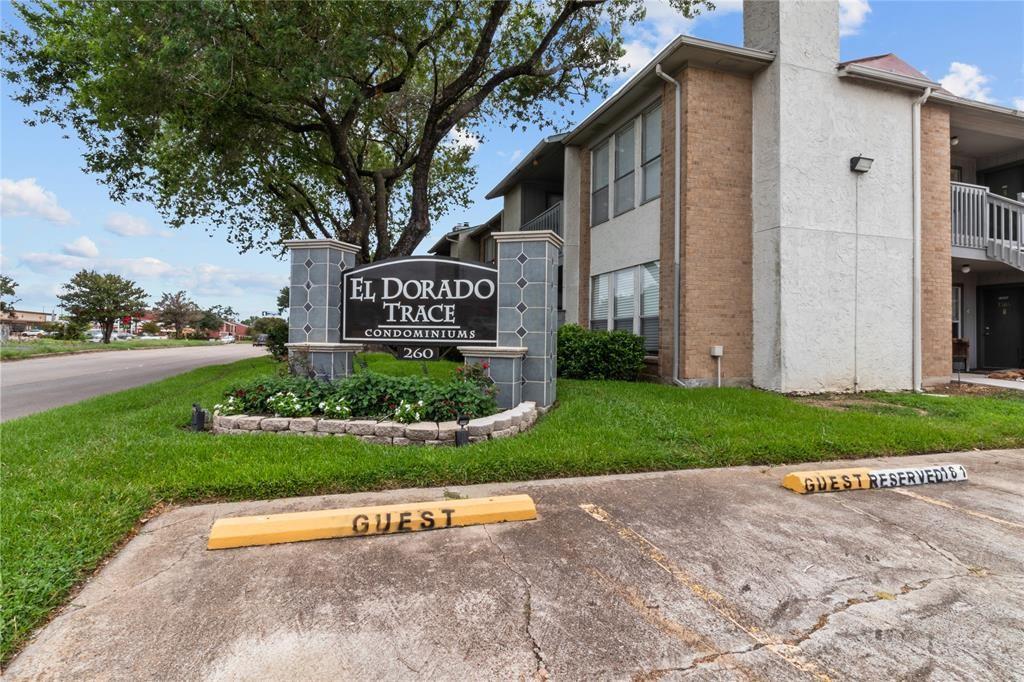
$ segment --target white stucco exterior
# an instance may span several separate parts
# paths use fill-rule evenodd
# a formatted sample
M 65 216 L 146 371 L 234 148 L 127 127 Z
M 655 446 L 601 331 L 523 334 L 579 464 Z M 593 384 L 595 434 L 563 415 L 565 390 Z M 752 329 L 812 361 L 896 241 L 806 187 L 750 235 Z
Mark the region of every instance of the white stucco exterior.
M 805 392 L 912 388 L 913 348 L 913 218 L 912 97 L 910 93 L 841 80 L 838 76 L 838 3 L 807 0 L 767 1 L 744 4 L 745 41 L 748 46 L 777 52 L 776 62 L 755 77 L 753 89 L 753 187 L 754 385 L 775 390 Z M 870 173 L 851 173 L 849 158 L 860 155 L 875 159 Z

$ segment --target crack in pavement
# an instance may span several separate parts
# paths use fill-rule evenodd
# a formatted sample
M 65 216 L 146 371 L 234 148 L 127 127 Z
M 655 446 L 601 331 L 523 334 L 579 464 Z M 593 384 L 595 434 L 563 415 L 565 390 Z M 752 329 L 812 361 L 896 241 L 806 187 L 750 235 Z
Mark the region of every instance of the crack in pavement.
M 520 571 L 513 567 L 505 551 L 494 539 L 486 525 L 482 527 L 490 543 L 499 553 L 506 568 L 513 574 L 518 577 L 525 587 L 526 598 L 524 606 L 525 626 L 525 632 L 532 646 L 532 652 L 535 659 L 536 667 L 534 673 L 534 679 L 543 681 L 548 679 L 549 675 L 544 657 L 543 651 L 532 630 L 533 605 L 532 600 L 532 582 Z
M 838 504 L 853 512 L 870 518 L 881 524 L 895 528 L 911 536 L 948 561 L 968 570 L 973 570 L 974 568 L 950 552 L 939 548 L 934 545 L 929 541 L 915 532 L 894 522 L 884 519 L 858 507 L 852 506 L 841 499 L 837 499 Z

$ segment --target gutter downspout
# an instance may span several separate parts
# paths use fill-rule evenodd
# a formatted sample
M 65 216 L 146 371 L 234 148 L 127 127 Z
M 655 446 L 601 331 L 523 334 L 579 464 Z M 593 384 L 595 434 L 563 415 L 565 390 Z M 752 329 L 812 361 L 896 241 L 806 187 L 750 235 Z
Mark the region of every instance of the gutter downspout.
M 680 352 L 680 283 L 681 279 L 680 266 L 681 202 L 680 182 L 681 178 L 681 83 L 665 73 L 659 62 L 655 69 L 656 75 L 663 80 L 675 86 L 674 123 L 675 127 L 674 138 L 674 207 L 673 217 L 674 239 L 673 266 L 673 367 L 672 378 L 674 383 L 678 385 L 684 385 L 679 376 Z
M 912 110 L 913 197 L 913 295 L 912 387 L 915 392 L 922 392 L 922 346 L 921 263 L 922 241 L 921 206 L 921 106 L 929 98 L 933 91 L 931 87 L 927 87 L 922 96 L 914 100 Z

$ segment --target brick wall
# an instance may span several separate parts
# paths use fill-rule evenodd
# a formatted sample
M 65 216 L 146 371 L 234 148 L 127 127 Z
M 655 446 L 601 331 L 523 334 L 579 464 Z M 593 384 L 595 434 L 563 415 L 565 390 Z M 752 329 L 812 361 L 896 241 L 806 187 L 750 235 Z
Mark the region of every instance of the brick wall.
M 590 249 L 591 239 L 590 216 L 591 199 L 590 195 L 591 173 L 591 155 L 587 149 L 582 149 L 580 156 L 580 190 L 579 229 L 579 254 L 578 258 L 579 266 L 579 324 L 584 327 L 589 327 L 590 298 Z
M 684 379 L 708 380 L 715 377 L 715 363 L 709 352 L 712 345 L 723 345 L 722 378 L 748 382 L 752 375 L 752 211 L 751 206 L 752 158 L 752 110 L 751 81 L 748 77 L 692 67 L 684 71 L 684 131 L 682 294 L 683 323 L 681 373 Z
M 673 315 L 672 308 L 674 301 L 674 206 L 677 193 L 674 184 L 675 153 L 674 146 L 675 122 L 675 86 L 666 82 L 662 89 L 661 171 L 660 186 L 659 274 L 660 278 L 659 305 L 660 326 L 659 343 L 659 373 L 662 379 L 671 381 L 673 369 Z M 682 84 L 684 104 L 686 86 L 684 73 L 676 75 Z M 683 123 L 683 140 L 686 134 L 686 120 L 684 116 Z
M 922 238 L 921 249 L 922 376 L 925 382 L 949 378 L 952 362 L 951 337 L 951 289 L 952 285 L 950 180 L 950 129 L 948 108 L 940 105 L 924 105 L 921 114 L 921 182 Z

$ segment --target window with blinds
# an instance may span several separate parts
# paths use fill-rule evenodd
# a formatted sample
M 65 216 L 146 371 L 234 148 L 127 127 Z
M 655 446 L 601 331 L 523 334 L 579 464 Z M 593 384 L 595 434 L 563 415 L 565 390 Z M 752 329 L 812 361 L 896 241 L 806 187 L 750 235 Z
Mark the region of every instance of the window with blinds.
M 591 209 L 591 226 L 606 222 L 609 218 L 609 143 L 606 141 L 592 151 L 592 186 Z
M 590 328 L 596 330 L 624 330 L 643 337 L 646 351 L 650 354 L 657 354 L 660 328 L 659 319 L 659 263 L 654 262 L 592 277 Z
M 643 114 L 641 166 L 642 184 L 642 195 L 641 202 L 645 202 L 660 196 L 661 146 L 661 105 L 657 105 Z
M 635 180 L 634 176 L 635 164 L 635 123 L 631 122 L 615 134 L 615 154 L 614 158 L 615 178 L 614 215 L 619 215 L 633 209 L 635 204 Z
M 654 354 L 658 352 L 660 327 L 659 320 L 659 262 L 644 264 L 639 269 L 641 285 L 641 303 L 639 317 L 639 335 L 645 339 L 645 347 L 648 353 Z
M 607 330 L 609 322 L 609 281 L 610 275 L 604 274 L 593 277 L 593 284 L 591 290 L 591 318 L 590 323 L 591 329 L 598 330 Z
M 634 320 L 636 311 L 635 290 L 635 273 L 633 268 L 614 273 L 614 320 L 613 329 L 634 332 Z

